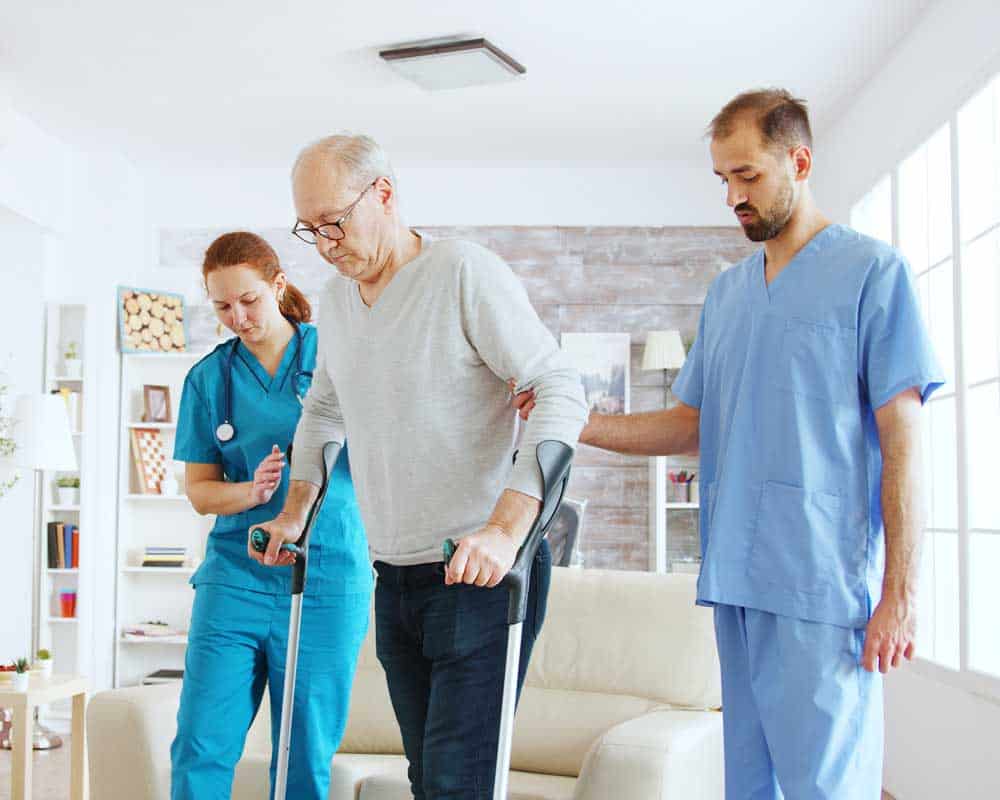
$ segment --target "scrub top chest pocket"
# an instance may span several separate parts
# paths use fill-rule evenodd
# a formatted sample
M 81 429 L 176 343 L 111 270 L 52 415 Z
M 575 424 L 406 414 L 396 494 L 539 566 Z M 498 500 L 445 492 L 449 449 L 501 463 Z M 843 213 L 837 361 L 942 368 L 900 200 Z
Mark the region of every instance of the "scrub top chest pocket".
M 777 320 L 780 330 L 774 376 L 777 387 L 799 395 L 839 405 L 856 405 L 858 401 L 858 381 L 856 331 L 821 322 L 794 317 Z

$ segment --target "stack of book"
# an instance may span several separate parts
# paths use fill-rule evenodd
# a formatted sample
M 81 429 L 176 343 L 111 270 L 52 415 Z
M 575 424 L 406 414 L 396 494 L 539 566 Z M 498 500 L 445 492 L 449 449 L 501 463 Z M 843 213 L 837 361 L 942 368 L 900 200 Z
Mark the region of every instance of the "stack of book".
M 60 522 L 50 522 L 47 527 L 48 535 L 47 558 L 49 569 L 79 568 L 79 527 L 72 524 Z
M 146 640 L 159 638 L 183 636 L 187 632 L 173 627 L 166 622 L 157 620 L 158 621 L 146 621 L 123 629 L 122 635 L 123 639 L 131 641 L 136 640 Z
M 187 557 L 187 548 L 182 546 L 146 546 L 141 567 L 183 567 Z
M 159 669 L 146 676 L 142 681 L 142 685 L 152 685 L 179 682 L 183 680 L 183 669 Z

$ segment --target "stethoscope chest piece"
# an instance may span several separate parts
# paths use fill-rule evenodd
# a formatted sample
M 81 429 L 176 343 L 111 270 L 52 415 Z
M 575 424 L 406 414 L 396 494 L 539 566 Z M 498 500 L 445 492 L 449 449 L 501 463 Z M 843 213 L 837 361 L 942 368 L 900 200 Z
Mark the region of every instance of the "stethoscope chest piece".
M 235 430 L 232 424 L 227 421 L 219 425 L 216 430 L 216 436 L 220 442 L 229 442 L 235 435 Z

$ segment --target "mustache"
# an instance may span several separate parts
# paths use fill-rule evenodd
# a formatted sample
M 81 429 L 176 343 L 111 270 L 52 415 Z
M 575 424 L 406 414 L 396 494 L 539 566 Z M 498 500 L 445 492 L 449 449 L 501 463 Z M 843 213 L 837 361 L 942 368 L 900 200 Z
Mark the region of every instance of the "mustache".
M 734 213 L 744 213 L 742 212 L 758 213 L 756 208 L 748 203 L 741 203 L 734 208 Z

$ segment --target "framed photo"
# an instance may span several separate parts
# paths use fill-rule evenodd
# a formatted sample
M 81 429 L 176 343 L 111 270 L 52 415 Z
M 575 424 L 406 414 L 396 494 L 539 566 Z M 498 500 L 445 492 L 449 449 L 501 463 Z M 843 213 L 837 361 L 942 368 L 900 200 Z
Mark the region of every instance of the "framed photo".
M 166 476 L 169 458 L 160 429 L 151 428 L 130 428 L 131 448 L 133 463 L 136 470 L 138 488 L 141 494 L 160 494 L 162 482 Z
M 119 345 L 121 352 L 151 352 L 170 353 L 185 352 L 187 345 L 187 334 L 183 294 L 127 287 L 118 287 L 117 294 Z
M 591 411 L 608 414 L 628 414 L 630 405 L 630 335 L 626 333 L 563 333 L 561 339 L 561 347 L 581 376 L 587 403 Z
M 168 423 L 172 422 L 170 399 L 170 390 L 168 386 L 154 385 L 143 385 L 143 409 L 142 422 L 159 422 Z

